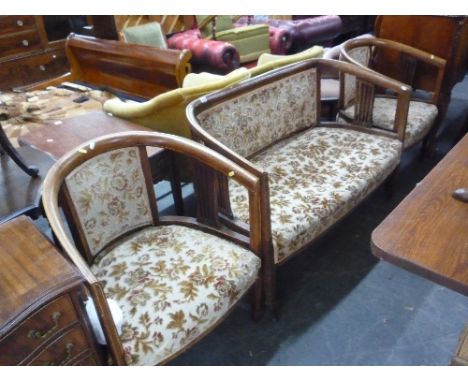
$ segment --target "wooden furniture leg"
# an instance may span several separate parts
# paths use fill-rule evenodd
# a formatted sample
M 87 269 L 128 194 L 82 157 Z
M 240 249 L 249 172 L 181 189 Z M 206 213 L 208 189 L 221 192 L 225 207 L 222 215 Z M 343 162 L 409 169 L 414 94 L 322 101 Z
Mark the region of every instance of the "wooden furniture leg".
M 19 154 L 11 144 L 2 127 L 0 123 L 0 155 L 6 154 L 10 156 L 17 165 L 27 174 L 32 177 L 37 177 L 39 173 L 38 167 L 34 166 L 28 166 L 24 161 Z

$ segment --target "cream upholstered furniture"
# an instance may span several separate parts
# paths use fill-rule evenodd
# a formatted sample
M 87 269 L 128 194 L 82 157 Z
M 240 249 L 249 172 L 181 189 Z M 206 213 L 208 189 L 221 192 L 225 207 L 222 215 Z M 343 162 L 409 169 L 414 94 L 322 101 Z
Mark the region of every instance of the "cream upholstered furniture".
M 433 72 L 432 82 L 433 86 L 428 95 L 413 95 L 410 102 L 403 148 L 408 148 L 428 137 L 429 132 L 435 133 L 440 123 L 438 103 L 446 61 L 431 54 L 398 42 L 377 38 L 357 38 L 345 42 L 341 47 L 341 59 L 371 70 L 378 69 L 380 74 L 389 75 L 381 58 L 383 52 L 390 54 L 401 63 L 400 67 L 389 70 L 391 77 L 396 79 L 406 84 L 414 90 L 418 89 L 419 84 L 413 80 L 419 66 L 429 66 Z M 374 100 L 370 105 L 373 109 L 371 118 L 368 110 L 359 109 L 356 105 L 354 96 L 356 84 L 353 76 L 343 76 L 344 86 L 343 104 L 340 108 L 338 118 L 343 122 L 349 122 L 360 120 L 370 125 L 384 129 L 390 129 L 393 124 L 393 118 L 396 105 L 396 101 L 392 94 L 381 92 L 369 95 Z M 426 139 L 422 148 L 425 149 L 427 142 Z
M 262 190 L 261 201 L 261 233 L 266 301 L 269 308 L 274 307 L 275 266 L 283 264 L 347 214 L 394 172 L 400 161 L 410 90 L 402 84 L 351 64 L 323 59 L 312 59 L 269 72 L 193 102 L 188 106 L 187 113 L 192 129 L 193 138 L 216 150 L 260 178 Z M 362 86 L 371 89 L 377 86 L 390 89 L 398 95 L 394 123 L 391 130 L 383 130 L 359 123 L 350 125 L 333 122 L 320 122 L 320 75 L 333 68 L 343 75 L 354 75 Z M 245 223 L 249 222 L 246 194 L 232 182 L 224 182 L 220 192 L 220 208 L 226 216 L 231 216 Z
M 249 171 L 209 149 L 184 138 L 158 133 L 134 132 L 109 135 L 87 143 L 61 158 L 49 172 L 45 181 L 43 197 L 44 208 L 52 229 L 66 254 L 80 270 L 85 277 L 98 312 L 110 352 L 116 364 L 149 365 L 165 363 L 198 341 L 221 321 L 246 292 L 252 289 L 254 314 L 258 316 L 261 296 L 260 267 L 260 179 Z M 154 146 L 186 155 L 205 184 L 195 187 L 198 206 L 197 217 L 159 216 L 145 146 Z M 222 221 L 212 213 L 218 201 L 211 193 L 223 175 L 247 188 L 250 202 L 250 227 L 226 219 Z M 112 319 L 106 297 L 115 300 L 123 313 L 122 331 L 119 335 Z M 66 223 L 72 232 L 73 242 L 66 234 Z M 66 222 L 62 219 L 60 206 L 64 209 Z

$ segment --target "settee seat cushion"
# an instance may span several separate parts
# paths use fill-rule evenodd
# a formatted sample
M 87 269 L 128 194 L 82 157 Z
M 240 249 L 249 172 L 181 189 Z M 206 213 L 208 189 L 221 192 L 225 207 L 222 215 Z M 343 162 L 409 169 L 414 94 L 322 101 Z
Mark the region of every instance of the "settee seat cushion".
M 297 134 L 268 148 L 251 159 L 251 162 L 268 173 L 269 177 L 271 220 L 275 262 L 279 264 L 319 235 L 341 218 L 377 187 L 398 166 L 402 146 L 399 140 L 341 128 L 316 127 Z M 235 216 L 248 223 L 248 195 L 237 183 L 230 182 L 231 207 Z
M 127 363 L 131 365 L 153 365 L 162 363 L 202 335 L 208 328 L 213 327 L 253 284 L 260 266 L 260 259 L 250 251 L 218 237 L 187 227 L 174 225 L 146 228 L 128 237 L 108 252 L 99 256 L 91 268 L 96 277 L 103 282 L 106 297 L 116 300 L 123 313 L 123 321 L 121 339 Z
M 410 101 L 404 141 L 404 147 L 406 148 L 411 146 L 422 139 L 426 135 L 433 125 L 438 114 L 437 106 L 426 102 L 416 101 Z M 392 130 L 394 125 L 396 105 L 396 99 L 379 97 L 376 97 L 374 101 L 373 114 L 373 124 L 384 129 Z M 353 119 L 355 111 L 354 105 L 351 105 L 342 112 L 349 118 Z M 338 122 L 346 122 L 341 117 Z

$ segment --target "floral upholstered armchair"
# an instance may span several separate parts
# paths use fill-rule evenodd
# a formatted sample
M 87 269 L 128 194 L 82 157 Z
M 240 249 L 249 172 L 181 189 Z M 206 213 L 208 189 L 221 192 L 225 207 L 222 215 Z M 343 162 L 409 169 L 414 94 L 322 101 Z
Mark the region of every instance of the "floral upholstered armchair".
M 395 171 L 399 165 L 410 93 L 410 89 L 403 84 L 350 64 L 332 60 L 312 59 L 268 72 L 232 87 L 192 102 L 186 109 L 194 139 L 217 151 L 261 179 L 261 240 L 265 256 L 262 264 L 266 302 L 270 309 L 274 308 L 275 292 L 275 268 L 289 260 L 346 215 Z M 350 75 L 357 77 L 356 98 L 363 109 L 372 112 L 370 95 L 375 87 L 382 87 L 394 91 L 397 95 L 394 123 L 391 130 L 378 129 L 358 121 L 352 125 L 320 121 L 320 76 L 332 69 L 339 72 L 341 76 Z M 233 182 L 221 181 L 219 204 L 225 215 L 249 224 L 248 195 Z
M 262 251 L 260 244 L 260 180 L 252 173 L 215 152 L 188 139 L 159 133 L 136 132 L 109 135 L 84 144 L 60 159 L 52 168 L 45 179 L 43 197 L 44 208 L 52 229 L 64 252 L 80 270 L 88 282 L 89 292 L 97 311 L 110 354 L 117 365 L 152 365 L 166 363 L 199 340 L 225 317 L 244 294 L 251 290 L 253 294 L 253 314 L 258 317 L 260 307 L 261 285 L 259 274 Z M 198 211 L 196 218 L 159 215 L 146 150 L 147 146 L 156 147 L 186 155 L 203 181 L 196 184 Z M 211 193 L 223 175 L 245 187 L 251 204 L 249 226 L 218 217 L 217 198 Z M 110 310 L 116 304 L 123 316 L 121 331 L 117 329 Z M 73 241 L 67 235 L 67 224 L 72 234 Z M 64 210 L 65 222 L 60 207 Z
M 415 48 L 398 42 L 377 38 L 356 38 L 347 41 L 341 45 L 341 54 L 340 59 L 374 71 L 405 83 L 407 87 L 413 90 L 422 90 L 426 92 L 425 97 L 420 94 L 413 93 L 410 101 L 404 140 L 404 149 L 409 148 L 423 140 L 423 152 L 427 148 L 429 140 L 435 135 L 442 118 L 439 108 L 439 97 L 446 64 L 446 60 Z M 396 101 L 393 95 L 381 91 L 373 100 L 372 107 L 372 120 L 365 116 L 357 108 L 354 97 L 356 85 L 355 80 L 352 76 L 344 76 L 344 102 L 339 111 L 338 119 L 342 122 L 351 122 L 365 118 L 369 124 L 382 129 L 388 129 L 393 127 Z M 428 67 L 434 71 L 430 87 L 422 87 L 414 81 L 415 74 L 420 66 Z M 388 56 L 393 58 L 392 63 L 395 59 L 401 62 L 399 66 L 385 64 Z

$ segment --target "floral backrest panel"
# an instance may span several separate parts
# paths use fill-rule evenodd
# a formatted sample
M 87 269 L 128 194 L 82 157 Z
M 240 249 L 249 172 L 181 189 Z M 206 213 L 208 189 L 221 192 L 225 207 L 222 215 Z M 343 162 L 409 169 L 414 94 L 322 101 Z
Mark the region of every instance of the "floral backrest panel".
M 153 221 L 144 174 L 142 169 L 139 151 L 137 147 L 130 147 L 116 150 L 101 154 L 87 161 L 75 169 L 67 176 L 65 181 L 74 207 L 91 253 L 94 256 L 110 242 L 129 231 L 139 227 L 148 225 L 153 223 Z
M 197 118 L 199 123 L 210 135 L 240 155 L 247 157 L 287 135 L 299 130 L 316 125 L 317 121 L 316 98 L 316 69 L 313 68 L 278 79 L 216 105 L 200 113 Z
M 348 106 L 352 100 L 353 101 L 355 97 L 356 85 L 356 77 L 352 75 L 346 74 L 344 76 L 344 105 Z M 359 48 L 350 49 L 347 54 L 354 60 L 365 67 L 369 67 L 370 55 L 370 47 L 357 47 Z

